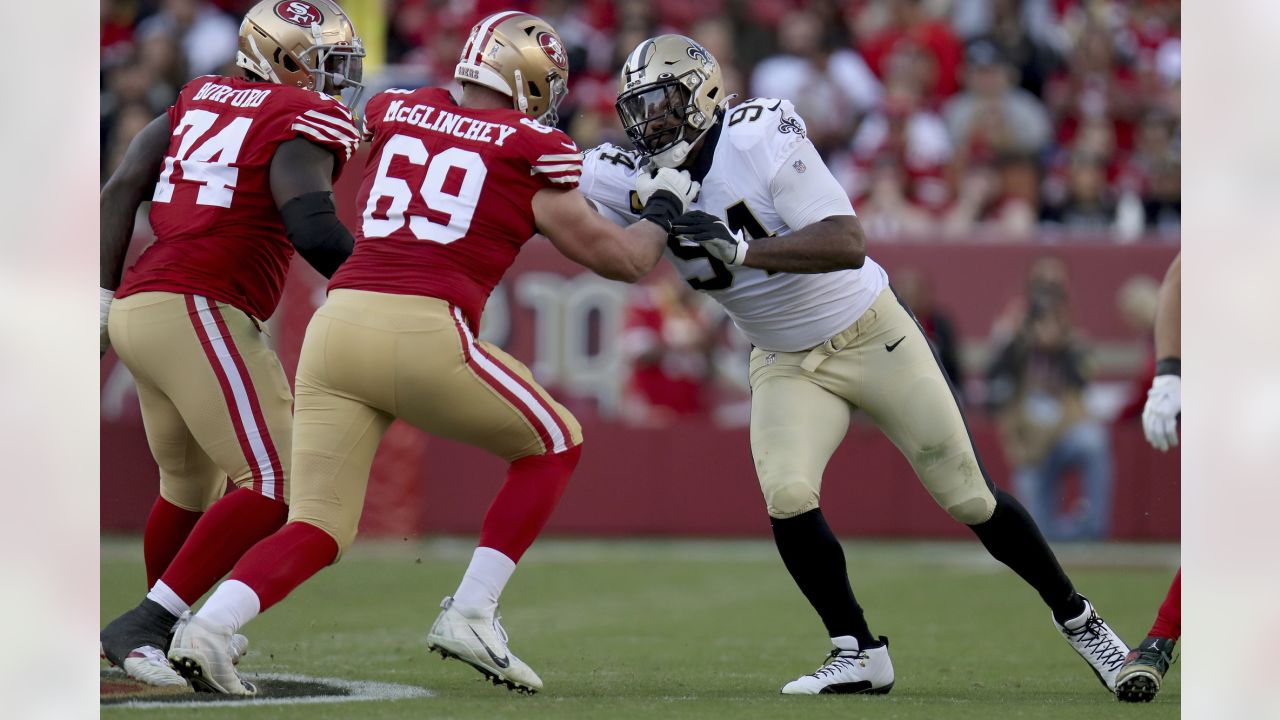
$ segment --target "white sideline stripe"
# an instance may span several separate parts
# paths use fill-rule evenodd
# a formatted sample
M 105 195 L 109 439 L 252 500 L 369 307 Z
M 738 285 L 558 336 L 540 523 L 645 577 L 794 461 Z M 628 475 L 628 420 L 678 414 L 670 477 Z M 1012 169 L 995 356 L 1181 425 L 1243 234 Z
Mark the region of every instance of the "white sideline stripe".
M 262 494 L 269 498 L 277 498 L 276 479 L 270 458 L 265 447 L 262 430 L 255 421 L 245 385 L 243 380 L 212 314 L 212 310 L 208 299 L 198 295 L 192 295 L 206 334 L 215 350 L 215 354 L 231 386 L 236 411 L 239 415 L 260 473 L 262 478 Z
M 565 154 L 551 154 L 543 155 L 538 158 L 538 162 L 541 163 L 563 161 L 581 161 L 582 157 L 582 153 L 569 153 Z
M 318 119 L 327 122 L 344 131 L 352 138 L 358 137 L 359 133 L 352 123 L 345 120 L 328 115 L 315 110 L 308 110 L 302 117 L 313 120 Z
M 174 701 L 136 700 L 101 705 L 101 709 L 120 708 L 200 708 L 205 709 L 224 708 L 233 711 L 248 705 L 301 705 L 431 698 L 437 695 L 430 689 L 403 684 L 318 677 L 287 673 L 244 673 L 244 677 L 251 680 L 277 680 L 323 684 L 347 690 L 349 695 L 288 697 L 276 698 L 263 697 L 243 698 L 235 695 L 223 703 L 206 701 Z M 125 677 L 123 672 L 113 668 L 107 674 Z
M 561 177 L 552 177 L 546 178 L 552 182 L 563 183 L 574 182 L 575 183 L 579 181 L 580 177 L 580 173 L 575 173 L 570 175 L 566 175 Z
M 535 173 L 539 172 L 548 174 L 562 172 L 570 170 L 580 170 L 582 163 L 563 163 L 565 164 L 545 165 L 535 165 L 530 169 Z
M 567 450 L 565 438 L 543 403 L 521 385 L 504 369 L 492 362 L 476 348 L 471 331 L 464 319 L 459 308 L 453 307 L 453 313 L 466 338 L 470 357 L 483 369 L 526 405 L 540 422 L 553 442 L 552 453 L 558 453 Z

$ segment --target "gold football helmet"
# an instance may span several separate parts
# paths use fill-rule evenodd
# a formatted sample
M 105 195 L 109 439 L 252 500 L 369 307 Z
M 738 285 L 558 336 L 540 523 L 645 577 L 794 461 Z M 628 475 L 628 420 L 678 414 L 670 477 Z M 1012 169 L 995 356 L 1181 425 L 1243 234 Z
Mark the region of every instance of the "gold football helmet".
M 555 29 L 541 18 L 521 12 L 507 11 L 488 16 L 475 25 L 456 65 L 454 76 L 457 81 L 475 83 L 511 97 L 514 108 L 534 118 L 542 125 L 555 125 L 558 121 L 557 108 L 567 93 L 568 67 L 567 51 Z
M 634 49 L 625 62 L 621 72 L 619 93 L 615 106 L 624 128 L 638 151 L 656 165 L 664 167 L 677 167 L 686 159 L 692 147 L 716 122 L 718 112 L 728 101 L 724 88 L 719 64 L 706 49 L 688 37 L 671 34 L 647 39 Z
M 239 48 L 236 64 L 263 80 L 337 95 L 346 90 L 352 90 L 351 97 L 344 99 L 348 106 L 354 106 L 362 85 L 362 61 L 365 51 L 351 21 L 334 0 L 261 0 L 246 13 L 239 30 Z

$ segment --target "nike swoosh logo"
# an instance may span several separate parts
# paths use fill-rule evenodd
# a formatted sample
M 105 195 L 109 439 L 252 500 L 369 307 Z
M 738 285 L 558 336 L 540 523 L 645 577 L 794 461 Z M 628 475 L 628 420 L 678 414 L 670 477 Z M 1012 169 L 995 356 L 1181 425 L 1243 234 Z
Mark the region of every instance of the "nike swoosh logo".
M 888 352 L 893 352 L 896 348 L 905 338 L 905 335 L 893 343 L 891 344 L 886 343 L 885 347 Z
M 509 667 L 510 662 L 508 657 L 504 655 L 503 657 L 499 658 L 480 637 L 473 628 L 468 628 L 480 643 L 487 653 L 497 666 L 504 669 Z
M 561 142 L 562 147 L 564 147 L 570 150 L 577 152 L 578 148 L 575 144 L 569 143 L 565 143 Z

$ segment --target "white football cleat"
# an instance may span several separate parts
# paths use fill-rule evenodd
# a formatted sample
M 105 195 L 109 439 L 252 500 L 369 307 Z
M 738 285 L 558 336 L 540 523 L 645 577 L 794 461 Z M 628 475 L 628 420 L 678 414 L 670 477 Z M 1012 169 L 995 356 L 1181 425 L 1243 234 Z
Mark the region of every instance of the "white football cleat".
M 144 646 L 132 650 L 123 661 L 122 668 L 128 676 L 151 686 L 171 688 L 184 688 L 190 691 L 191 687 L 187 681 L 173 669 L 163 651 L 158 648 L 150 646 Z
M 237 695 L 256 695 L 256 687 L 239 676 L 232 661 L 232 633 L 226 628 L 215 627 L 198 618 L 185 615 L 177 626 L 168 657 L 177 672 L 189 680 L 197 691 Z
M 1083 597 L 1085 606 L 1083 612 L 1078 616 L 1062 624 L 1054 622 L 1059 631 L 1077 653 L 1088 662 L 1097 677 L 1109 691 L 1114 692 L 1116 687 L 1116 675 L 1124 665 L 1129 649 L 1126 643 L 1099 617 L 1091 603 Z
M 826 662 L 813 673 L 799 678 L 786 684 L 781 690 L 782 694 L 810 695 L 815 694 L 887 694 L 894 686 L 894 673 L 888 650 L 888 639 L 881 635 L 879 648 L 859 649 L 855 640 L 852 648 L 834 648 L 827 657 Z
M 441 604 L 442 610 L 427 635 L 428 648 L 446 658 L 456 658 L 472 666 L 497 685 L 506 685 L 508 689 L 531 694 L 541 689 L 543 685 L 538 675 L 526 664 L 509 651 L 508 637 L 500 621 L 496 606 L 491 609 L 456 606 L 452 597 L 446 597 Z

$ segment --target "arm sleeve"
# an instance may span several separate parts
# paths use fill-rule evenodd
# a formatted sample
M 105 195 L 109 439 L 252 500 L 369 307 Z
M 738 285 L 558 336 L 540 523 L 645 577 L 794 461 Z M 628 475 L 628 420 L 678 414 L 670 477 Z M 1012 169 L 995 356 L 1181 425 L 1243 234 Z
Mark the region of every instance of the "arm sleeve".
M 280 210 L 287 237 L 304 259 L 326 278 L 331 278 L 338 268 L 351 254 L 355 240 L 338 218 L 331 192 L 314 192 L 302 195 L 287 202 Z
M 847 194 L 828 169 L 811 142 L 806 140 L 795 145 L 792 151 L 779 166 L 770 182 L 770 188 L 777 213 L 791 230 L 797 230 L 832 216 L 856 216 Z

